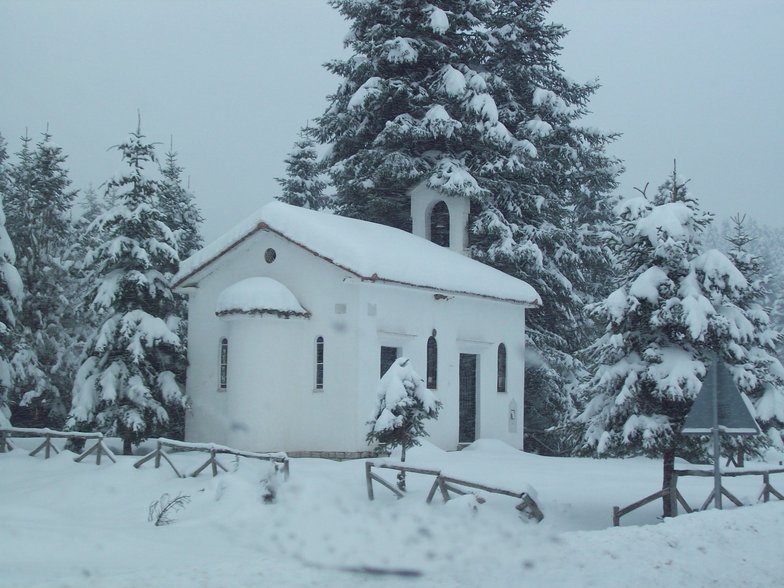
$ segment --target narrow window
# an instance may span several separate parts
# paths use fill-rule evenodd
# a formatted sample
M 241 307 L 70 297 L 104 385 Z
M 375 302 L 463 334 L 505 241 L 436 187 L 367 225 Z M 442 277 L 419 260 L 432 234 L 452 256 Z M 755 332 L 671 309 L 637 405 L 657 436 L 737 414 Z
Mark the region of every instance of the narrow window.
M 228 357 L 228 342 L 227 338 L 222 338 L 220 342 L 220 359 L 219 366 L 220 390 L 224 392 L 227 388 L 227 379 Z
M 450 219 L 448 207 L 444 201 L 439 201 L 432 207 L 430 218 L 430 239 L 433 243 L 445 247 L 450 247 Z
M 392 347 L 382 346 L 380 350 L 380 376 L 382 377 L 392 365 L 399 356 L 399 349 L 396 347 Z
M 435 337 L 431 336 L 428 340 L 427 345 L 427 376 L 426 381 L 428 389 L 437 389 L 437 343 Z
M 506 392 L 506 384 L 507 358 L 505 345 L 502 342 L 498 347 L 497 372 L 497 392 Z
M 324 338 L 320 336 L 316 340 L 316 346 L 315 351 L 316 361 L 315 384 L 315 390 L 323 390 L 324 386 Z

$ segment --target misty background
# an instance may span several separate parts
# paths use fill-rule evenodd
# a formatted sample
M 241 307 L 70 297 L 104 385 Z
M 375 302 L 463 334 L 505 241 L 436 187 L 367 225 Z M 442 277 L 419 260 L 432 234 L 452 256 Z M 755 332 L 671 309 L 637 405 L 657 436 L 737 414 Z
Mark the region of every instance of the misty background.
M 35 0 L 0 0 L 0 130 L 15 153 L 26 130 L 35 141 L 48 126 L 55 140 L 69 157 L 67 165 L 76 188 L 97 187 L 121 168 L 120 153 L 110 149 L 136 128 L 137 110 L 141 112 L 143 134 L 160 143 L 159 157 L 169 148 L 170 136 L 205 218 L 203 232 L 207 243 L 280 193 L 274 178 L 284 175 L 284 161 L 300 128 L 320 114 L 339 81 L 322 68 L 323 62 L 346 55 L 342 42 L 349 25 L 323 0 L 166 0 Z M 703 206 L 723 219 L 741 210 L 767 225 L 784 226 L 784 202 L 779 174 L 783 143 L 784 3 L 774 0 L 558 0 L 550 17 L 569 29 L 560 63 L 568 76 L 578 81 L 599 80 L 602 86 L 591 101 L 592 114 L 583 123 L 622 134 L 607 152 L 624 160 L 626 169 L 619 192 L 629 196 L 634 186 L 659 185 L 671 171 L 673 158 Z

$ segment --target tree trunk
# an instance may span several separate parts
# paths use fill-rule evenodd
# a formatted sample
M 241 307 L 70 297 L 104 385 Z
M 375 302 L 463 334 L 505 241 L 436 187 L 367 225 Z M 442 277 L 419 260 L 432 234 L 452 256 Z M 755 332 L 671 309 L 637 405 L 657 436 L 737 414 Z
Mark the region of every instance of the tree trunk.
M 397 486 L 402 492 L 406 492 L 406 478 L 405 471 L 400 471 L 397 476 Z M 406 452 L 406 448 L 403 444 L 401 454 L 401 462 L 405 462 Z
M 675 447 L 670 447 L 664 451 L 663 460 L 663 475 L 662 490 L 667 489 L 671 487 L 673 477 L 675 456 Z M 669 494 L 663 497 L 663 516 L 664 518 L 676 516 L 672 511 L 672 505 Z
M 123 455 L 133 455 L 133 453 L 132 442 L 130 438 L 123 438 Z

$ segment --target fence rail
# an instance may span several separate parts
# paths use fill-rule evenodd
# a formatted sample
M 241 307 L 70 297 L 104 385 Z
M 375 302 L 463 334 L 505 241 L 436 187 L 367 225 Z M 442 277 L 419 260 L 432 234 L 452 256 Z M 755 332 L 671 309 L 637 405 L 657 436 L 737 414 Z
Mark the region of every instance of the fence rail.
M 258 453 L 240 450 L 218 444 L 206 443 L 190 443 L 164 438 L 156 439 L 156 449 L 133 464 L 136 469 L 153 459 L 155 468 L 159 468 L 162 460 L 166 461 L 179 478 L 187 477 L 179 471 L 164 448 L 168 448 L 174 451 L 193 451 L 210 453 L 207 461 L 189 475 L 194 477 L 210 466 L 214 477 L 220 470 L 229 471 L 217 458 L 218 455 L 230 455 L 273 462 L 276 470 L 282 472 L 285 479 L 288 479 L 290 471 L 289 459 L 286 453 Z M 52 453 L 59 454 L 59 449 L 52 443 L 52 439 L 62 438 L 73 439 L 95 440 L 94 444 L 73 459 L 77 462 L 82 462 L 88 455 L 94 455 L 99 466 L 104 455 L 116 464 L 116 457 L 105 443 L 105 436 L 99 432 L 62 431 L 43 428 L 0 427 L 0 453 L 16 449 L 10 438 L 44 438 L 43 442 L 30 452 L 29 456 L 36 456 L 43 450 L 45 459 L 49 458 Z
M 391 483 L 373 472 L 373 468 L 388 469 L 409 473 L 433 476 L 435 479 L 425 501 L 430 504 L 439 489 L 445 503 L 451 499 L 450 492 L 460 495 L 464 495 L 468 492 L 461 487 L 474 489 L 520 499 L 520 503 L 516 505 L 516 509 L 531 519 L 541 522 L 544 516 L 533 497 L 526 491 L 515 491 L 457 478 L 445 475 L 440 470 L 415 467 L 409 466 L 402 462 L 378 462 L 370 460 L 365 463 L 367 492 L 370 500 L 374 500 L 373 480 L 392 492 L 400 499 L 405 494 Z
M 670 500 L 673 516 L 677 515 L 679 502 L 686 513 L 691 513 L 696 510 L 703 511 L 707 509 L 714 497 L 715 490 L 711 490 L 708 496 L 698 509 L 693 509 L 688 503 L 677 488 L 678 478 L 683 477 L 714 477 L 713 469 L 680 469 L 674 471 L 671 480 L 671 486 L 663 489 L 623 508 L 613 506 L 613 526 L 619 526 L 621 517 L 649 503 L 661 498 Z M 771 485 L 770 478 L 771 474 L 784 473 L 784 467 L 772 467 L 774 468 L 734 470 L 721 473 L 722 478 L 728 478 L 760 475 L 763 479 L 763 485 L 757 500 L 769 502 L 771 494 L 780 500 L 784 500 L 784 495 L 777 490 Z M 743 502 L 722 485 L 721 493 L 737 506 L 744 506 Z
M 47 428 L 39 429 L 33 428 L 5 427 L 0 429 L 0 453 L 14 449 L 14 445 L 10 442 L 10 438 L 27 438 L 44 437 L 44 442 L 30 452 L 29 456 L 35 456 L 43 450 L 45 459 L 49 459 L 51 452 L 60 453 L 57 447 L 52 443 L 52 439 L 57 438 L 95 440 L 95 444 L 76 457 L 73 461 L 80 462 L 89 455 L 94 454 L 96 458 L 96 464 L 99 465 L 104 454 L 115 464 L 117 459 L 104 442 L 105 437 L 102 433 L 52 430 Z
M 206 452 L 210 454 L 206 462 L 189 475 L 196 478 L 206 467 L 211 467 L 213 477 L 217 475 L 219 468 L 227 473 L 227 468 L 217 460 L 217 455 L 230 455 L 273 462 L 276 470 L 282 472 L 285 479 L 288 479 L 290 470 L 288 455 L 282 452 L 270 453 L 258 453 L 241 450 L 221 445 L 209 443 L 192 443 L 163 438 L 158 438 L 156 444 L 156 448 L 133 464 L 137 469 L 150 460 L 154 460 L 154 467 L 159 469 L 161 460 L 166 461 L 178 477 L 187 477 L 177 469 L 170 456 L 163 448 L 167 448 L 182 452 L 189 451 Z

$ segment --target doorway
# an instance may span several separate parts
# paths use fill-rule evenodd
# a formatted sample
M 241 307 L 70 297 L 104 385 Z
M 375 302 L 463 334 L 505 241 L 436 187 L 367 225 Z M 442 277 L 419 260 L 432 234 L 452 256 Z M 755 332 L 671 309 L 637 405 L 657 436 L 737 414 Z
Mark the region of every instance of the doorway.
M 460 354 L 459 361 L 459 443 L 471 443 L 476 440 L 477 426 L 477 354 Z

